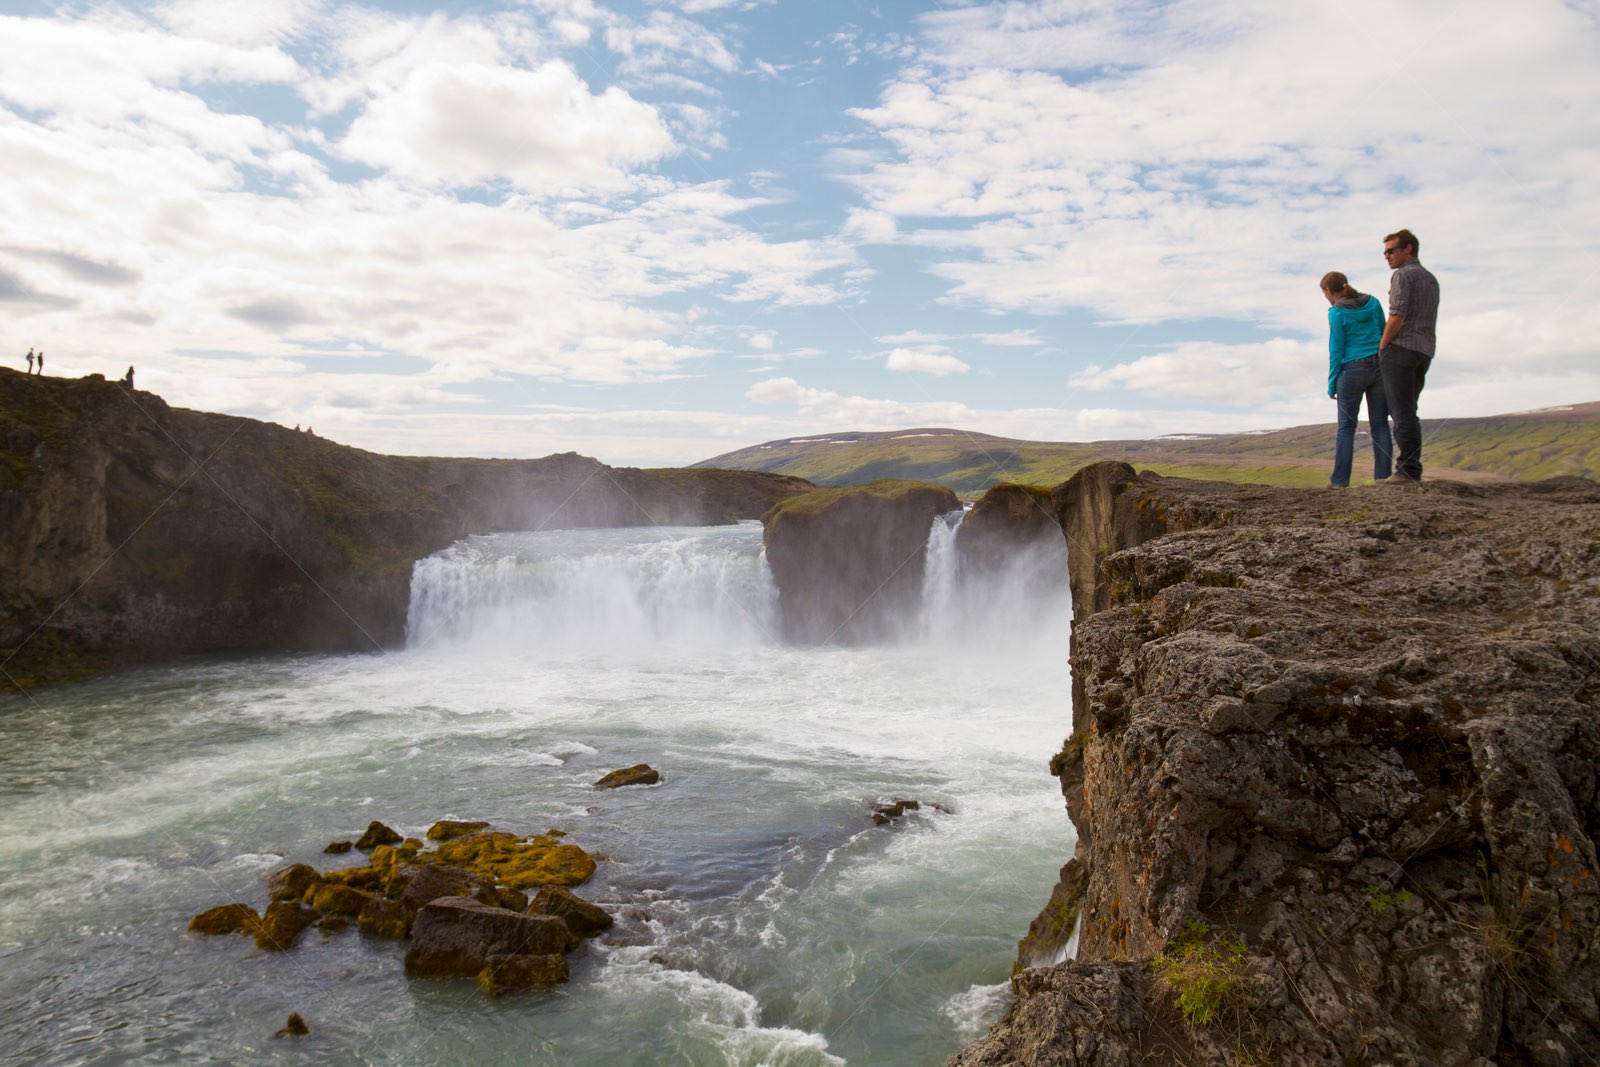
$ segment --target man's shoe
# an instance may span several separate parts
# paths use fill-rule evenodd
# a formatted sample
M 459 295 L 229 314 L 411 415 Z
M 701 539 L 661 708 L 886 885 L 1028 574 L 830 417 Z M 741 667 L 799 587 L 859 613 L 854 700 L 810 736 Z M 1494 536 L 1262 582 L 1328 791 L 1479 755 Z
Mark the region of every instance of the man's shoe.
M 1374 486 L 1391 486 L 1415 488 L 1420 486 L 1420 481 L 1407 475 L 1396 473 L 1387 478 L 1375 481 Z

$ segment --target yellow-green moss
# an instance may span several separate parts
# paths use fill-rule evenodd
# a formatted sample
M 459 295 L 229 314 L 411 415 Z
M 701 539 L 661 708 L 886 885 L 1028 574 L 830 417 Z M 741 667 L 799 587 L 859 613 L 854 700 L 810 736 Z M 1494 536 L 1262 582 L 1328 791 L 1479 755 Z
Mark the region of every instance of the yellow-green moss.
M 549 885 L 570 887 L 584 883 L 594 874 L 595 862 L 581 847 L 564 843 L 546 834 L 522 839 L 512 834 L 492 831 L 475 833 L 443 842 L 434 851 L 417 854 L 416 862 L 429 862 L 461 867 L 513 889 L 528 889 Z

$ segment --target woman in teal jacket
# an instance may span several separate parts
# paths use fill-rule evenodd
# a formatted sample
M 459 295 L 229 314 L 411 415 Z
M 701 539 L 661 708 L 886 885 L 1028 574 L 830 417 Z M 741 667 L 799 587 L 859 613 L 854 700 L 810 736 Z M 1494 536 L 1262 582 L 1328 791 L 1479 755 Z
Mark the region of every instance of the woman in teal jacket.
M 1329 361 L 1328 394 L 1337 401 L 1337 426 L 1334 468 L 1330 480 L 1331 486 L 1348 487 L 1353 463 L 1354 441 L 1363 396 L 1366 401 L 1374 454 L 1374 479 L 1378 482 L 1392 474 L 1392 442 L 1387 405 L 1377 355 L 1385 324 L 1383 305 L 1376 297 L 1355 291 L 1344 274 L 1336 271 L 1324 275 L 1319 286 L 1329 303 Z

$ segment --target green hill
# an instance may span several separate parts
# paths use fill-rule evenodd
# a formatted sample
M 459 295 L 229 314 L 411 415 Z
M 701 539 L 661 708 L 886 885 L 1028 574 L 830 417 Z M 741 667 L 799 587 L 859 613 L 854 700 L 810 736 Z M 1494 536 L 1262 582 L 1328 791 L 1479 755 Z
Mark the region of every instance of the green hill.
M 797 476 L 825 486 L 854 485 L 887 478 L 932 481 L 970 495 L 1002 482 L 1054 485 L 1088 463 L 1111 458 L 1165 475 L 1302 487 L 1325 485 L 1332 462 L 1334 431 L 1332 422 L 1273 431 L 1229 434 L 1178 434 L 1146 440 L 1069 443 L 1026 441 L 949 428 L 921 428 L 882 432 L 847 432 L 773 441 L 713 457 L 694 466 L 771 472 Z M 1424 460 L 1428 478 L 1482 481 L 1539 479 L 1571 474 L 1600 480 L 1600 402 L 1488 417 L 1424 420 Z M 1367 444 L 1364 434 L 1357 442 L 1356 484 L 1361 484 Z

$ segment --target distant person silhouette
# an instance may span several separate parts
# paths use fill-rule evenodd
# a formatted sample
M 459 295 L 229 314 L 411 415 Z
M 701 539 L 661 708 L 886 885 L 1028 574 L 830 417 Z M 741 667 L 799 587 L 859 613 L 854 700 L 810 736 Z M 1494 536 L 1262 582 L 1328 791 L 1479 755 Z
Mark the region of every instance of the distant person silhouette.
M 42 376 L 45 359 L 44 354 L 41 349 L 37 354 L 36 358 L 37 366 L 37 374 Z
M 35 354 L 33 349 L 31 346 L 27 353 L 26 358 L 28 369 L 27 373 L 31 375 L 33 373 L 35 360 Z
M 130 365 L 124 378 L 121 383 L 127 388 L 131 390 L 134 388 L 134 367 Z

